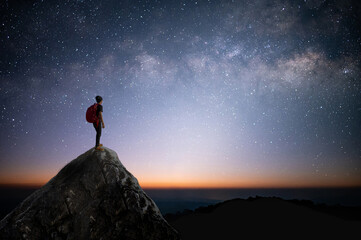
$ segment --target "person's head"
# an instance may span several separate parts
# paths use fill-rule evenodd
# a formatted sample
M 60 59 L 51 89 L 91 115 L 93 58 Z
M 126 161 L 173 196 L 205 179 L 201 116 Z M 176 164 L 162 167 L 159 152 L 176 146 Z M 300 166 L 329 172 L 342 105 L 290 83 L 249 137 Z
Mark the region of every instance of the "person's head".
M 100 96 L 96 96 L 95 98 L 97 103 L 99 104 L 103 104 L 102 103 L 103 98 Z

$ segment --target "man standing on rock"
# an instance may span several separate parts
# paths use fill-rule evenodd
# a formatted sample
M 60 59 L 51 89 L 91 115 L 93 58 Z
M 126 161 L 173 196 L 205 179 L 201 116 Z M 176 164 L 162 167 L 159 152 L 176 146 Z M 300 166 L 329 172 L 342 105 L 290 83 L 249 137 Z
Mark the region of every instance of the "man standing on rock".
M 99 151 L 104 151 L 104 149 L 100 147 L 104 146 L 101 144 L 100 143 L 101 132 L 101 128 L 105 128 L 105 127 L 102 115 L 103 109 L 102 105 L 103 101 L 102 97 L 100 96 L 96 96 L 97 107 L 96 111 L 97 121 L 92 123 L 96 131 L 96 144 L 95 149 Z

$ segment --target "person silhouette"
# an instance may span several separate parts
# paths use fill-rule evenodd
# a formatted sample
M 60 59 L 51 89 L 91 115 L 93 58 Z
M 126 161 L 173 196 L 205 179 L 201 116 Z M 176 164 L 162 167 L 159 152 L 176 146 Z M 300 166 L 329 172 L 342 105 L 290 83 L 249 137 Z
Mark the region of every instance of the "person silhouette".
M 100 140 L 102 129 L 102 128 L 106 128 L 105 127 L 102 114 L 103 110 L 102 102 L 103 104 L 103 98 L 100 96 L 96 96 L 95 98 L 98 105 L 97 106 L 96 115 L 97 117 L 97 121 L 93 123 L 93 125 L 96 131 L 96 142 L 95 149 L 99 151 L 104 151 L 103 147 L 102 149 L 103 144 L 100 144 Z

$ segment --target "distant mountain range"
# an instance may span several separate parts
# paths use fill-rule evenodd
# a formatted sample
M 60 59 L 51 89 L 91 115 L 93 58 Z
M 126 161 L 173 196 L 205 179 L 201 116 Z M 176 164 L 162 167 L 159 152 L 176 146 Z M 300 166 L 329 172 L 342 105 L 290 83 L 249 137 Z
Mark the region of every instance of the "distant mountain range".
M 361 235 L 360 231 L 361 227 L 361 207 L 328 206 L 323 204 L 317 205 L 310 201 L 288 200 L 284 200 L 279 198 L 265 197 L 258 197 L 246 199 L 234 199 L 206 207 L 201 207 L 194 210 L 186 210 L 181 213 L 164 215 L 168 222 L 180 233 L 183 240 L 200 239 L 310 239 L 358 239 Z

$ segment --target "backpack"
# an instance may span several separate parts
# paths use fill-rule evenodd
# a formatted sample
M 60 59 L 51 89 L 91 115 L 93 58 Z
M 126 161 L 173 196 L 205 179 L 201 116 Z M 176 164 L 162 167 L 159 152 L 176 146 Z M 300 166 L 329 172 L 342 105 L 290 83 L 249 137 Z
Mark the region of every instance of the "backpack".
M 96 113 L 97 111 L 98 104 L 96 103 L 92 105 L 87 109 L 86 114 L 86 118 L 87 122 L 92 123 L 97 123 L 98 121 L 98 117 Z

